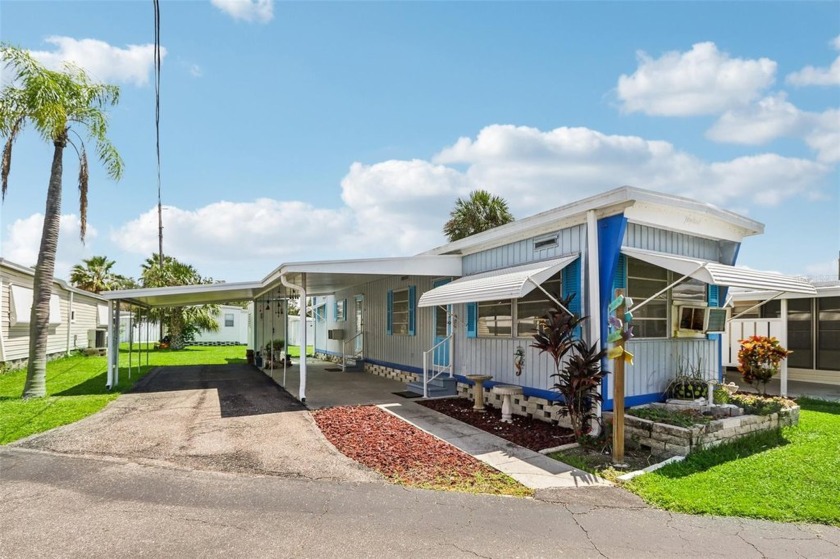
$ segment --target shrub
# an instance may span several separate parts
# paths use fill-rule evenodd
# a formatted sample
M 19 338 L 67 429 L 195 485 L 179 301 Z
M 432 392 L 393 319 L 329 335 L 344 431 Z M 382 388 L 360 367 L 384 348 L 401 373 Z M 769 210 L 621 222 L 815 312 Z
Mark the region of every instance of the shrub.
M 554 362 L 556 373 L 550 376 L 558 381 L 553 385 L 563 398 L 556 402 L 560 407 L 561 415 L 568 416 L 577 441 L 591 431 L 591 421 L 595 419 L 594 406 L 603 400 L 599 390 L 603 379 L 609 372 L 601 370 L 600 361 L 606 354 L 606 349 L 598 349 L 598 343 L 590 345 L 577 335 L 578 326 L 586 319 L 562 310 L 550 309 L 539 326 L 531 347 L 538 349 L 542 353 L 548 353 Z M 561 302 L 562 306 L 567 308 L 574 295 L 571 295 Z
M 738 355 L 739 371 L 743 379 L 760 391 L 762 395 L 766 395 L 766 385 L 773 376 L 778 373 L 780 362 L 793 352 L 783 348 L 775 337 L 759 336 L 754 336 L 738 341 L 741 345 Z
M 763 395 L 743 394 L 733 394 L 730 398 L 730 402 L 744 409 L 745 413 L 756 415 L 769 415 L 778 412 L 784 408 L 792 407 L 793 402 L 787 399 L 779 397 L 768 397 Z

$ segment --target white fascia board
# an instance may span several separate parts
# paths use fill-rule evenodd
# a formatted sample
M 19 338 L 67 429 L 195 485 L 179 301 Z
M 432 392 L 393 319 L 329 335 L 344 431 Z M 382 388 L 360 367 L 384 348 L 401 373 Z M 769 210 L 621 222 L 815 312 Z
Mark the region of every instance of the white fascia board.
M 709 237 L 710 233 L 703 228 L 703 223 L 713 226 L 720 239 L 739 241 L 746 236 L 762 233 L 764 228 L 763 224 L 710 204 L 686 198 L 628 186 L 623 186 L 594 196 L 562 206 L 432 249 L 420 254 L 470 254 L 587 222 L 586 213 L 591 210 L 596 212 L 597 219 L 624 212 L 628 219 L 660 228 L 674 230 Z M 659 216 L 654 212 L 646 211 L 649 207 L 664 208 L 681 217 L 682 223 L 674 216 Z M 640 209 L 634 215 L 633 210 L 637 205 Z
M 110 301 L 119 300 L 142 306 L 183 306 L 218 303 L 234 300 L 250 300 L 254 298 L 256 292 L 262 285 L 257 282 L 242 282 L 240 283 L 228 283 L 206 284 L 111 291 L 102 293 L 103 298 Z
M 638 201 L 625 210 L 625 215 L 630 222 L 666 230 L 674 231 L 704 238 L 740 242 L 747 236 L 763 233 L 764 228 L 763 224 L 749 220 L 742 219 L 737 222 L 723 218 L 718 211 L 711 211 L 709 207 L 688 207 L 681 205 L 653 203 L 646 201 Z
M 795 299 L 829 297 L 833 297 L 840 296 L 840 285 L 835 286 L 815 286 L 816 294 L 806 293 L 791 293 L 787 292 L 779 295 L 777 291 L 759 290 L 733 289 L 729 291 L 729 298 L 733 301 L 762 301 L 771 297 L 782 299 Z

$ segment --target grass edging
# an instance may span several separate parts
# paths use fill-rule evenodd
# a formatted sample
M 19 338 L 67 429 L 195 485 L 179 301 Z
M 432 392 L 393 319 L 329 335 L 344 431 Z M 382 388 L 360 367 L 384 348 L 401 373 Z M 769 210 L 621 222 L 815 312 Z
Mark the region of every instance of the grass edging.
M 654 464 L 643 469 L 630 472 L 617 477 L 616 479 L 620 481 L 625 482 L 641 475 L 655 471 L 672 463 L 681 461 L 685 459 L 685 456 L 674 456 L 656 464 Z

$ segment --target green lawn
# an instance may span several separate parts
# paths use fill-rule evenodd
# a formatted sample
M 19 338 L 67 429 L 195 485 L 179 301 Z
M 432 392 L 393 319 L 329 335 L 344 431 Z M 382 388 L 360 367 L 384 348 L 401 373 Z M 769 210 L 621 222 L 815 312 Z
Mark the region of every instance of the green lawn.
M 300 346 L 287 346 L 286 350 L 289 356 L 296 358 L 300 357 Z M 314 346 L 309 346 L 308 344 L 307 349 L 307 356 L 314 356 Z
M 692 513 L 760 518 L 781 521 L 810 522 L 840 525 L 840 404 L 801 398 L 800 426 L 783 429 L 780 434 L 766 433 L 733 444 L 691 454 L 682 462 L 672 464 L 652 473 L 640 476 L 628 483 L 627 487 L 650 503 L 672 511 Z
M 128 372 L 129 356 L 125 343 L 120 351 L 120 372 L 118 385 L 109 392 L 105 388 L 107 363 L 104 357 L 73 356 L 49 362 L 47 368 L 47 396 L 39 399 L 24 400 L 20 398 L 25 380 L 25 369 L 0 375 L 0 444 L 4 444 L 63 425 L 77 421 L 100 410 L 109 402 L 131 388 L 135 382 L 155 366 L 208 364 L 245 363 L 245 346 L 213 347 L 189 347 L 180 351 L 153 351 L 149 353 L 149 363 L 147 367 L 145 354 L 133 353 L 131 379 Z

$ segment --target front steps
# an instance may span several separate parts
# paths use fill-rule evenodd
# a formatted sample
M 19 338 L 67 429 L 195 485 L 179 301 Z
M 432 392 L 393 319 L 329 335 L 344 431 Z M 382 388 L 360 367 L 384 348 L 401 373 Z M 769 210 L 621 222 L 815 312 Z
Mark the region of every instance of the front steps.
M 457 396 L 457 379 L 446 376 L 441 376 L 429 382 L 428 389 L 428 394 L 429 398 Z M 422 380 L 411 382 L 406 385 L 408 391 L 423 395 L 423 384 Z

